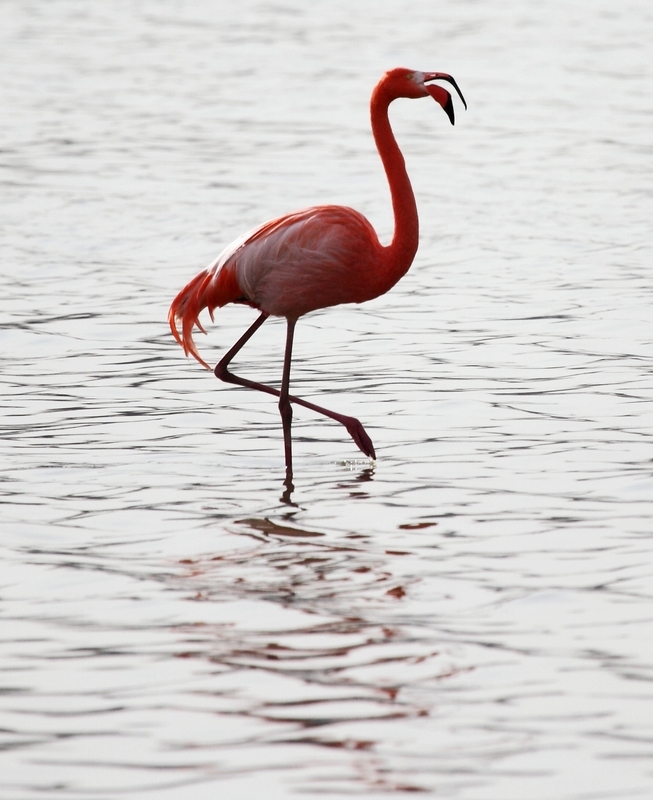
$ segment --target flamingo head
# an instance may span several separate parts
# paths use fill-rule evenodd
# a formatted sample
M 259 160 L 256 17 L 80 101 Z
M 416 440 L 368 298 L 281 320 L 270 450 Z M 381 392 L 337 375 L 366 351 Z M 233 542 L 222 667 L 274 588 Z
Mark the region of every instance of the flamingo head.
M 429 95 L 441 105 L 453 125 L 455 120 L 453 103 L 450 93 L 439 85 L 431 83 L 435 81 L 446 81 L 453 86 L 460 98 L 465 108 L 467 108 L 466 102 L 455 80 L 451 75 L 441 72 L 423 72 L 401 68 L 396 68 L 386 73 L 381 83 L 385 85 L 394 97 L 419 98 Z

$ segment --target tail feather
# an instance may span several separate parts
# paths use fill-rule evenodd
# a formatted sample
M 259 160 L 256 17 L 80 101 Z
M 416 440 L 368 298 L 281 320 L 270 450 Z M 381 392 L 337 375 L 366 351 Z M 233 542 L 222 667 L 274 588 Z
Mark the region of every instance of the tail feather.
M 211 367 L 200 356 L 193 338 L 193 330 L 196 326 L 202 333 L 207 333 L 199 320 L 200 312 L 207 307 L 212 321 L 214 309 L 225 305 L 239 298 L 242 294 L 233 270 L 223 266 L 217 273 L 212 270 L 203 270 L 180 291 L 171 304 L 168 319 L 173 336 L 183 349 L 186 355 L 191 355 L 200 363 L 208 369 Z M 181 322 L 181 332 L 177 326 L 177 322 Z

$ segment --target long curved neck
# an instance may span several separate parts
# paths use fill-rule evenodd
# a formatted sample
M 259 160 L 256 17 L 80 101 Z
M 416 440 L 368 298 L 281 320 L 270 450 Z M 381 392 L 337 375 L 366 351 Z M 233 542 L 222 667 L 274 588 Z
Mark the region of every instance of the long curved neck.
M 419 223 L 415 198 L 402 155 L 391 128 L 388 116 L 388 108 L 394 98 L 381 82 L 375 89 L 372 95 L 370 108 L 372 129 L 377 148 L 383 164 L 390 188 L 394 219 L 394 234 L 390 245 L 384 249 L 387 260 L 386 264 L 388 289 L 405 274 L 411 265 L 418 248 L 419 234 Z

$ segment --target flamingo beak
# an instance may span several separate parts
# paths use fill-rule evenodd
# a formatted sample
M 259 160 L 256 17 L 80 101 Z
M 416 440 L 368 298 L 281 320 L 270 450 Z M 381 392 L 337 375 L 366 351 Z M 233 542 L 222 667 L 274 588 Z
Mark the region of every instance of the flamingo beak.
M 454 109 L 452 99 L 448 91 L 437 85 L 425 85 L 424 87 L 429 94 L 440 104 L 449 118 L 452 125 L 455 123 Z M 434 73 L 425 73 L 424 79 L 424 83 L 433 80 L 443 80 L 448 82 L 454 87 L 460 98 L 466 110 L 467 104 L 454 78 L 446 73 L 432 72 Z

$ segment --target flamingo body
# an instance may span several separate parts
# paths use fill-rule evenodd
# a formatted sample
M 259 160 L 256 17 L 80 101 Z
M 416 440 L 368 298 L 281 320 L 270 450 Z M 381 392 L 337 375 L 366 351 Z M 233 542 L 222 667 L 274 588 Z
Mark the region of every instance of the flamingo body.
M 350 208 L 332 205 L 309 208 L 268 223 L 254 233 L 230 257 L 225 265 L 233 264 L 238 282 L 247 298 L 255 307 L 272 315 L 296 319 L 308 312 L 342 303 L 363 302 L 377 295 L 378 267 L 383 251 L 372 225 L 361 214 Z
M 230 244 L 213 263 L 192 280 L 176 297 L 171 307 L 170 315 L 173 332 L 186 352 L 208 367 L 199 354 L 192 336 L 192 328 L 198 324 L 198 314 L 206 307 L 211 315 L 215 309 L 231 302 L 244 303 L 270 315 L 296 319 L 311 311 L 343 303 L 362 303 L 387 291 L 380 266 L 385 251 L 369 221 L 356 210 L 343 206 L 327 205 L 308 208 L 268 222 Z M 182 321 L 181 334 L 177 330 L 175 319 Z
M 213 320 L 213 310 L 231 302 L 249 305 L 261 311 L 261 316 L 215 368 L 216 375 L 224 380 L 280 396 L 286 454 L 287 483 L 292 475 L 290 438 L 291 402 L 303 405 L 333 418 L 345 425 L 362 451 L 374 458 L 374 447 L 359 422 L 289 395 L 288 388 L 293 332 L 297 319 L 310 311 L 343 303 L 361 303 L 387 292 L 408 271 L 417 250 L 419 231 L 416 203 L 403 158 L 390 127 L 387 107 L 398 97 L 415 98 L 431 96 L 443 107 L 453 125 L 454 117 L 451 95 L 441 87 L 426 82 L 443 79 L 452 84 L 465 103 L 455 80 L 447 73 L 425 73 L 399 68 L 385 74 L 375 88 L 371 100 L 372 131 L 389 183 L 395 222 L 393 239 L 386 247 L 381 244 L 372 226 L 364 216 L 349 207 L 330 205 L 315 206 L 269 221 L 230 244 L 209 267 L 201 272 L 181 290 L 171 305 L 169 319 L 172 332 L 185 351 L 209 368 L 198 352 L 192 336 L 194 326 L 204 331 L 199 319 L 200 312 L 206 307 Z M 281 391 L 233 375 L 226 369 L 230 360 L 270 315 L 287 318 L 288 333 Z

